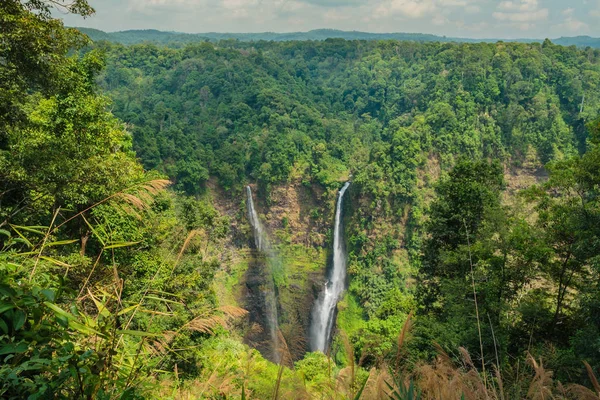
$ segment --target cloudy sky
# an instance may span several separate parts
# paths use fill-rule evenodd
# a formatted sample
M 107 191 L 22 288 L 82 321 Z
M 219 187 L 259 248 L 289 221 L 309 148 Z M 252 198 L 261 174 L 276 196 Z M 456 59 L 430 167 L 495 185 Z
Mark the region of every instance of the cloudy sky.
M 153 29 L 194 33 L 205 32 L 287 32 L 326 28 L 375 32 L 408 32 L 431 33 L 441 35 L 480 38 L 538 38 L 583 35 L 600 37 L 600 0 L 512 0 L 508 1 L 486 0 L 90 0 L 91 4 L 96 8 L 96 15 L 86 20 L 73 16 L 64 16 L 65 24 L 72 26 L 84 26 L 110 31 L 133 29 Z

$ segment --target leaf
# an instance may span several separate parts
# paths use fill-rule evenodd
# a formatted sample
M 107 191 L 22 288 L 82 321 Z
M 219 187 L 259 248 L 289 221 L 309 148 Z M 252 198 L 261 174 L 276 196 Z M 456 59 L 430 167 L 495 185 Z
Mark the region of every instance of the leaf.
M 57 265 L 68 268 L 72 267 L 68 264 L 63 262 L 47 256 L 40 256 L 40 258 L 50 262 Z
M 134 336 L 143 337 L 161 337 L 161 335 L 147 332 L 130 330 L 117 330 L 116 333 L 118 334 Z
M 75 319 L 76 318 L 72 315 L 68 313 L 61 308 L 54 304 L 49 302 L 44 302 L 44 306 L 45 305 L 53 311 L 58 316 L 66 319 L 70 321 Z
M 14 315 L 13 320 L 13 326 L 14 330 L 18 330 L 22 328 L 26 320 L 26 316 L 25 312 L 21 310 L 17 310 Z
M 135 304 L 135 305 L 128 307 L 124 309 L 123 309 L 116 314 L 119 316 L 128 313 L 128 312 L 133 310 L 140 306 L 139 304 Z
M 111 249 L 116 248 L 127 247 L 140 243 L 139 241 L 135 242 L 120 242 L 114 243 L 104 247 L 104 249 Z
M 110 317 L 111 315 L 110 311 L 108 311 L 108 310 L 105 304 L 104 304 L 93 295 L 89 290 L 88 288 L 88 292 L 90 296 L 95 304 L 97 308 L 99 313 L 104 317 Z
M 0 294 L 4 295 L 5 296 L 15 296 L 16 294 L 15 290 L 10 287 L 10 286 L 2 284 L 0 284 Z
M 70 320 L 69 321 L 69 327 L 74 329 L 82 333 L 90 335 L 91 334 L 101 336 L 105 336 L 96 330 L 73 319 L 72 319 Z
M 1 314 L 5 312 L 14 308 L 15 308 L 15 306 L 14 304 L 4 303 L 5 304 L 0 304 L 0 314 Z
M 25 352 L 28 348 L 28 345 L 25 343 L 20 343 L 18 344 L 14 343 L 10 343 L 1 347 L 0 348 L 0 355 L 16 353 L 21 353 Z
M 183 298 L 183 296 L 179 294 L 172 293 L 159 290 L 152 290 L 149 292 L 156 294 L 161 294 L 169 296 Z
M 18 234 L 20 238 L 24 243 L 28 245 L 28 247 L 33 247 L 32 243 L 25 237 L 24 237 L 18 229 L 16 229 L 16 227 L 12 225 L 10 225 L 13 230 Z
M 354 400 L 360 400 L 360 399 L 369 379 L 371 375 L 370 371 L 369 374 L 367 378 L 361 386 L 359 390 L 356 394 L 354 398 Z
M 174 315 L 174 313 L 164 312 L 157 311 L 145 309 L 141 309 L 140 312 L 143 313 L 155 315 L 172 316 Z
M 9 231 L 2 229 L 0 229 L 0 234 L 4 235 L 8 237 L 11 237 L 11 233 Z
M 13 255 L 16 256 L 25 256 L 36 255 L 40 253 L 37 251 L 33 252 L 20 252 Z
M 66 329 L 68 329 L 69 325 L 69 319 L 65 317 L 56 315 L 58 316 L 56 316 L 57 323 L 61 326 Z
M 57 241 L 45 244 L 45 247 L 58 246 L 60 246 L 70 244 L 77 242 L 79 241 L 77 240 L 64 240 L 60 241 Z
M 94 235 L 100 242 L 104 247 L 105 243 L 105 242 L 101 236 L 96 230 L 87 220 L 83 214 L 81 216 Z
M 153 296 L 147 296 L 144 298 L 151 300 L 161 301 L 162 302 L 176 304 L 183 304 L 183 303 L 176 301 L 166 299 Z
M 8 327 L 5 321 L 1 318 L 0 319 L 0 328 L 4 333 L 8 333 Z
M 54 290 L 50 289 L 43 289 L 42 291 L 41 289 L 41 294 L 45 297 L 46 297 L 48 301 L 53 302 L 54 302 L 56 294 L 56 293 Z
M 39 234 L 41 235 L 45 235 L 48 228 L 47 226 L 28 226 L 10 225 L 14 230 L 18 232 L 16 228 L 26 231 Z

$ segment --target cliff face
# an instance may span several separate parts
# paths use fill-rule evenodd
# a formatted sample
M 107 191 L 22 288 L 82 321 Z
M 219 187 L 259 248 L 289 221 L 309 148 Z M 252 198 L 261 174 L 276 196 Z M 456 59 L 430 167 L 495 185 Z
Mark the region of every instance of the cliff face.
M 255 250 L 253 232 L 248 221 L 246 193 L 225 192 L 213 182 L 209 183 L 207 194 L 221 213 L 231 218 L 231 231 L 223 246 L 222 258 L 224 267 L 216 274 L 215 289 L 222 304 L 235 304 L 248 310 L 250 314 L 247 322 L 240 332 L 246 343 L 256 348 L 268 358 L 274 358 L 268 344 L 270 339 L 265 308 L 265 300 L 269 290 L 275 291 L 279 330 L 294 361 L 301 359 L 308 350 L 312 308 L 326 281 L 326 272 L 331 263 L 331 248 L 336 190 L 328 191 L 318 185 L 306 185 L 297 181 L 271 187 L 268 193 L 252 184 L 254 203 L 258 215 L 272 244 L 275 259 L 272 270 L 266 268 L 265 256 Z M 417 191 L 418 205 L 406 203 L 375 205 L 367 198 L 359 195 L 358 188 L 351 188 L 345 212 L 347 238 L 365 236 L 364 243 L 359 247 L 349 242 L 349 275 L 359 279 L 365 274 L 371 277 L 385 279 L 391 269 L 399 280 L 392 285 L 409 294 L 414 284 L 414 268 L 409 257 L 410 237 L 427 216 L 423 214 L 434 195 L 433 185 L 443 175 L 435 158 L 431 158 L 419 172 Z M 339 303 L 339 325 L 350 335 L 362 326 L 362 321 L 369 311 L 369 305 L 351 286 L 348 297 Z M 537 168 L 506 169 L 504 201 L 509 202 L 517 201 L 516 192 L 546 179 L 545 170 Z M 359 271 L 355 260 L 369 257 L 369 254 L 379 254 L 371 262 L 369 271 Z M 384 240 L 393 240 L 398 244 L 388 253 L 378 253 L 378 244 Z M 416 221 L 414 207 L 420 207 L 420 220 Z M 267 283 L 270 278 L 275 285 Z
M 325 273 L 328 261 L 335 195 L 327 192 L 318 186 L 304 185 L 298 182 L 275 186 L 267 193 L 252 185 L 255 208 L 273 247 L 273 259 L 269 268 L 264 255 L 256 251 L 252 231 L 247 218 L 245 193 L 236 194 L 225 192 L 211 181 L 207 194 L 220 212 L 231 217 L 231 232 L 224 245 L 223 258 L 225 267 L 216 274 L 215 289 L 222 304 L 235 304 L 250 311 L 248 322 L 241 332 L 246 343 L 256 348 L 268 358 L 275 359 L 269 347 L 268 321 L 266 315 L 265 302 L 270 290 L 269 279 L 273 279 L 280 332 L 294 361 L 300 359 L 308 350 L 311 309 L 325 281 Z

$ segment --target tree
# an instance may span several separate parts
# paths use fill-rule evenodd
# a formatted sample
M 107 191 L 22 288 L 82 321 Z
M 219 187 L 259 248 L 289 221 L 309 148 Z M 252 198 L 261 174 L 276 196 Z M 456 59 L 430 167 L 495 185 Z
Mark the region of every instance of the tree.
M 85 0 L 64 1 L 36 0 L 5 0 L 0 5 L 0 56 L 3 61 L 0 65 L 0 150 L 5 139 L 6 124 L 12 124 L 24 117 L 20 106 L 27 92 L 34 89 L 50 94 L 57 89 L 57 78 L 65 66 L 67 52 L 74 47 L 79 47 L 87 42 L 84 36 L 73 29 L 65 29 L 61 21 L 51 17 L 52 7 L 58 7 L 65 11 L 81 15 L 85 17 L 92 15 L 94 11 Z

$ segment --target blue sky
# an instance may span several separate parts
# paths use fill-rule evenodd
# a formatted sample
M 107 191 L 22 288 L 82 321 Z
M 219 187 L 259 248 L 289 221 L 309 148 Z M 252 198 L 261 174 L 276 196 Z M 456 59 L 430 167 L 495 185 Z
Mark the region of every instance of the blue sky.
M 554 38 L 562 36 L 587 35 L 600 37 L 600 0 L 379 0 L 90 0 L 91 4 L 96 8 L 97 14 L 85 20 L 75 16 L 63 16 L 66 24 L 72 26 L 84 26 L 110 31 L 133 29 L 154 29 L 195 33 L 212 31 L 219 32 L 263 32 L 267 31 L 284 32 L 329 28 L 375 32 L 414 32 L 477 38 Z

